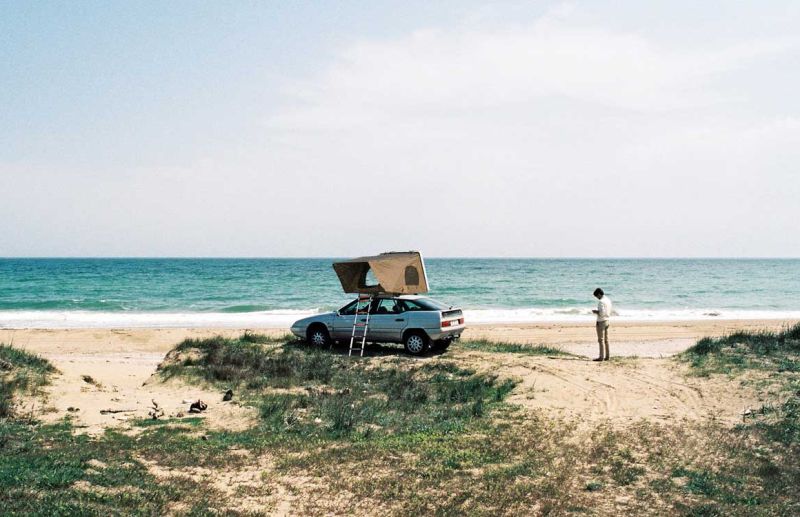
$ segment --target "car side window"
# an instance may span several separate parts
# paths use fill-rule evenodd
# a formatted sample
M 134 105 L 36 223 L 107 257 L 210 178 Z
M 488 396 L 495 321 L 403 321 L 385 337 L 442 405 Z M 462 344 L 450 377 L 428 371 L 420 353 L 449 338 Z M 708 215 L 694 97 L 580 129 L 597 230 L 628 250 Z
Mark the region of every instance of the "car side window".
M 423 307 L 411 300 L 398 300 L 404 311 L 420 311 L 425 310 Z
M 395 314 L 400 312 L 397 302 L 397 300 L 388 298 L 386 299 L 381 299 L 377 305 L 375 314 Z

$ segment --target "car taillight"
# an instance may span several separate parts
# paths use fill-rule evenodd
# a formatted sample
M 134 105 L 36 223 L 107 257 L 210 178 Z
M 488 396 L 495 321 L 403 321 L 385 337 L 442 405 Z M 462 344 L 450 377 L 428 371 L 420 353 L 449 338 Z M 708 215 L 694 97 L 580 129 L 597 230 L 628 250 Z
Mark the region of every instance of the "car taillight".
M 442 328 L 457 325 L 459 325 L 464 323 L 464 317 L 459 319 L 446 321 L 442 321 L 441 326 Z

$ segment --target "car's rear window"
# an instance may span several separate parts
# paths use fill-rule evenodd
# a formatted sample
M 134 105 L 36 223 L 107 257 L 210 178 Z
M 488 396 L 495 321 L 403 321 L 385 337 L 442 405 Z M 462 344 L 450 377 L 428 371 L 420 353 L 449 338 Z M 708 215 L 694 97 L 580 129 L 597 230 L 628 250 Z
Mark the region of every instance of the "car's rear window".
M 427 298 L 420 298 L 412 300 L 402 300 L 409 306 L 409 310 L 446 310 L 451 307 L 433 299 Z M 410 308 L 415 305 L 419 308 Z

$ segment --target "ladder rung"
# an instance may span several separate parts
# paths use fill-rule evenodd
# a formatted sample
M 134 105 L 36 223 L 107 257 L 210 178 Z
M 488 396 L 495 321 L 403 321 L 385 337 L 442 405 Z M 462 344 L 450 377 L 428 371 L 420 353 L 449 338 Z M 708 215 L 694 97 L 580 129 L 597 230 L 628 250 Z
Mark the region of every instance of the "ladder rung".
M 357 306 L 355 310 L 355 314 L 351 336 L 349 351 L 348 355 L 352 356 L 354 352 L 363 357 L 366 346 L 366 341 L 368 332 L 370 311 L 370 307 L 373 297 L 372 295 L 359 294 L 358 301 L 361 302 L 367 301 L 370 303 L 361 308 Z M 362 315 L 367 317 L 359 322 L 359 320 Z

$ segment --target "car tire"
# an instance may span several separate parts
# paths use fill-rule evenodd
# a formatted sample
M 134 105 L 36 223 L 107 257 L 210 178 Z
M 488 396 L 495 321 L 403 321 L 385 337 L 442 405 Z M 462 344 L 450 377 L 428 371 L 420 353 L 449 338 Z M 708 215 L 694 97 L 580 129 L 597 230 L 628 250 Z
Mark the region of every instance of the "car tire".
M 420 355 L 425 353 L 429 347 L 429 341 L 428 337 L 424 332 L 418 331 L 412 331 L 407 334 L 404 339 L 404 347 L 407 353 L 411 355 Z
M 434 341 L 434 349 L 438 351 L 444 351 L 448 349 L 452 342 L 452 340 L 450 339 L 443 339 L 439 340 Z
M 326 327 L 317 325 L 309 328 L 307 332 L 307 336 L 306 340 L 308 344 L 319 348 L 331 346 L 331 339 Z

